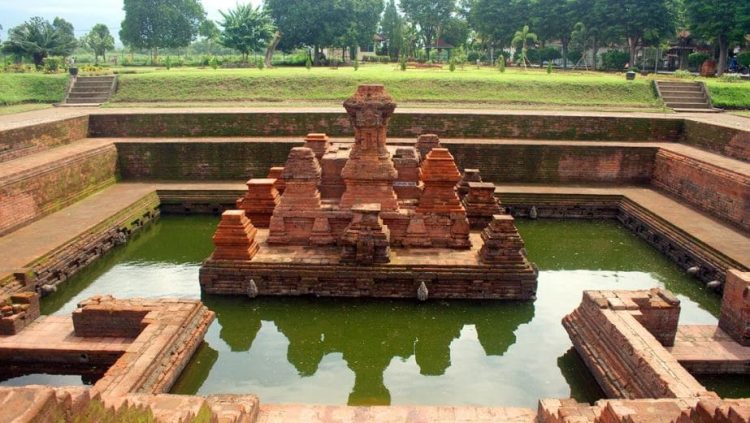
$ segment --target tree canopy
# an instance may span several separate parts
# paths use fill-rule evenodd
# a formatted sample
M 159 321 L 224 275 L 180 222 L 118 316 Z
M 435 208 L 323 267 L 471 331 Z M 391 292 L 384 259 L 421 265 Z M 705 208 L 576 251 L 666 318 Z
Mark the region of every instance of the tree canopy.
M 3 51 L 13 55 L 31 57 L 37 68 L 42 65 L 44 58 L 51 56 L 69 56 L 75 48 L 77 43 L 73 35 L 73 26 L 63 19 L 56 17 L 53 24 L 40 17 L 33 17 L 24 23 L 11 29 L 8 40 L 3 44 Z
M 106 62 L 106 51 L 114 48 L 114 39 L 106 25 L 100 23 L 95 25 L 91 30 L 84 38 L 84 44 L 94 51 L 95 60 L 98 64 L 98 57 L 101 55 Z
M 720 76 L 726 69 L 729 43 L 741 41 L 746 34 L 750 34 L 750 2 L 746 0 L 689 0 L 684 3 L 689 27 L 694 33 L 705 39 L 717 43 L 720 49 L 719 60 L 717 67 L 717 72 Z
M 223 45 L 241 52 L 245 62 L 249 53 L 264 48 L 271 40 L 276 30 L 272 20 L 267 11 L 260 8 L 254 8 L 248 4 L 238 4 L 235 8 L 225 12 L 220 10 L 223 20 L 220 24 L 224 28 L 218 41 Z
M 159 48 L 176 48 L 188 46 L 196 37 L 199 26 L 205 18 L 205 12 L 199 0 L 124 0 L 123 5 L 125 16 L 119 33 L 121 41 L 129 47 L 151 49 L 155 60 Z
M 442 35 L 442 31 L 456 10 L 456 4 L 455 0 L 401 0 L 401 8 L 406 18 L 417 28 L 426 48 L 429 57 L 430 48 Z

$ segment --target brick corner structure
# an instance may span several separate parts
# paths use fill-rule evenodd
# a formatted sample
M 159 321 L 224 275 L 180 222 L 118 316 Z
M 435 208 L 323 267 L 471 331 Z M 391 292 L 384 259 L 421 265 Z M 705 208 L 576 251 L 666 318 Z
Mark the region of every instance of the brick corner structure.
M 257 230 L 246 216 L 244 210 L 227 210 L 222 215 L 221 220 L 213 237 L 213 241 L 216 248 L 212 256 L 213 260 L 251 260 L 260 249 L 255 239 Z
M 19 292 L 0 300 L 0 336 L 5 335 L 14 335 L 18 333 L 37 319 L 40 315 L 40 304 L 39 295 L 34 292 Z
M 722 302 L 719 323 L 719 327 L 738 343 L 744 346 L 750 346 L 750 272 L 741 272 L 735 269 L 730 269 L 727 273 Z

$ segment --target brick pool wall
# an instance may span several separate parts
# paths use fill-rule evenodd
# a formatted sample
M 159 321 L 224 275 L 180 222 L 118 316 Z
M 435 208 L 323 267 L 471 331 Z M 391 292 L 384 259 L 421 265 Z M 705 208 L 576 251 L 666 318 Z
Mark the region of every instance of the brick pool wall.
M 750 177 L 723 169 L 704 162 L 667 151 L 661 149 L 656 156 L 654 173 L 652 183 L 655 186 L 701 209 L 741 227 L 746 230 L 750 230 Z
M 616 183 L 647 184 L 651 178 L 653 164 L 657 149 L 649 147 L 610 147 L 557 145 L 523 145 L 452 143 L 446 142 L 445 146 L 449 148 L 460 168 L 480 168 L 485 181 L 498 182 L 596 183 L 601 182 Z M 284 164 L 290 148 L 302 144 L 293 142 L 141 142 L 128 141 L 117 144 L 119 173 L 126 180 L 243 180 L 253 177 L 265 177 L 270 167 Z
M 88 136 L 89 116 L 82 116 L 51 122 L 31 125 L 23 127 L 0 131 L 0 162 L 6 161 L 65 144 Z
M 686 144 L 707 150 L 750 163 L 750 131 L 742 130 L 701 122 L 686 120 L 684 124 L 684 137 L 681 141 Z
M 113 145 L 106 146 L 24 171 L 0 179 L 0 236 L 12 230 L 48 214 L 61 209 L 89 195 L 106 186 L 115 182 L 117 151 Z
M 679 141 L 683 135 L 683 120 L 677 119 L 626 117 L 607 117 L 499 114 L 421 113 L 404 112 L 395 114 L 391 120 L 389 130 L 389 137 L 414 137 L 426 133 L 436 133 L 445 138 L 507 138 L 530 139 L 611 141 Z M 333 112 L 314 112 L 310 113 L 160 113 L 138 114 L 99 114 L 90 116 L 90 137 L 188 137 L 287 136 L 301 137 L 310 132 L 323 132 L 331 136 L 353 136 L 353 131 L 345 114 Z

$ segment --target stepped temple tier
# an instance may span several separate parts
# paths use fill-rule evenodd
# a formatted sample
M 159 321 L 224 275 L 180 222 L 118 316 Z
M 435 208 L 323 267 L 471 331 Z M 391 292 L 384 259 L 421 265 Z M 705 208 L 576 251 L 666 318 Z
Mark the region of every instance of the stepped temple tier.
M 494 197 L 494 186 L 481 180 L 480 169 L 459 170 L 449 150 L 441 147 L 437 135 L 424 134 L 412 145 L 388 145 L 386 137 L 389 121 L 397 105 L 381 85 L 363 85 L 343 104 L 355 133 L 354 143 L 331 142 L 325 134 L 308 134 L 303 147 L 292 148 L 283 167 L 273 167 L 266 178 L 247 181 L 247 192 L 235 203 L 238 209 L 225 212 L 214 237 L 216 252 L 202 264 L 199 283 L 206 293 L 237 295 L 306 295 L 339 297 L 442 298 L 531 300 L 536 296 L 537 271 L 525 256 L 524 244 L 510 215 L 506 215 Z

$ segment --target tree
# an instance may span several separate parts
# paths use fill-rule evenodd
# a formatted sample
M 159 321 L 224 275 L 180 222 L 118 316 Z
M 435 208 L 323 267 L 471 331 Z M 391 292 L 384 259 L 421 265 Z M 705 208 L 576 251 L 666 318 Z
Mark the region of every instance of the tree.
M 675 5 L 673 0 L 621 0 L 616 2 L 606 2 L 607 14 L 612 18 L 614 23 L 627 41 L 629 52 L 629 62 L 631 66 L 635 65 L 635 61 L 637 49 L 647 43 L 656 43 L 675 34 Z
M 125 15 L 119 34 L 122 42 L 132 48 L 142 48 L 151 50 L 153 62 L 158 59 L 158 48 L 175 48 L 186 47 L 196 37 L 200 23 L 205 19 L 205 12 L 199 0 L 124 0 L 123 7 Z
M 198 31 L 198 35 L 204 38 L 208 45 L 208 53 L 211 54 L 211 43 L 219 39 L 221 32 L 213 20 L 205 19 L 199 26 Z
M 533 43 L 537 42 L 538 38 L 536 34 L 529 32 L 529 26 L 525 25 L 522 29 L 516 32 L 512 40 L 512 44 L 515 45 L 521 44 L 522 47 L 519 59 L 523 64 L 525 70 L 527 67 L 527 53 L 528 51 L 527 44 L 529 41 Z
M 78 44 L 74 32 L 74 28 L 72 24 L 64 19 L 57 17 L 55 17 L 52 23 L 53 28 L 59 37 L 60 47 L 58 50 L 57 55 L 68 56 L 73 53 Z
M 270 16 L 267 11 L 260 8 L 254 8 L 248 4 L 242 5 L 238 4 L 235 9 L 225 12 L 220 10 L 223 20 L 220 24 L 224 29 L 220 37 L 219 42 L 226 47 L 232 48 L 239 51 L 243 56 L 243 61 L 247 61 L 248 56 L 250 52 L 254 52 L 263 49 L 272 39 L 276 29 Z
M 401 8 L 406 18 L 412 22 L 417 28 L 425 46 L 428 58 L 430 55 L 431 46 L 442 36 L 441 31 L 451 17 L 456 8 L 455 0 L 401 0 Z
M 574 26 L 579 19 L 575 5 L 575 0 L 538 0 L 535 6 L 534 16 L 538 22 L 536 26 L 539 30 L 537 32 L 540 38 L 545 41 L 560 40 L 562 47 L 563 68 L 567 68 L 567 58 L 571 34 Z
M 386 5 L 381 22 L 381 31 L 386 40 L 386 49 L 389 56 L 393 59 L 398 58 L 401 54 L 402 47 L 404 42 L 403 35 L 403 19 L 399 14 L 394 0 L 390 0 Z
M 69 36 L 72 31 L 72 26 L 68 27 L 63 24 L 64 20 L 56 20 L 57 26 L 40 17 L 33 17 L 24 23 L 11 29 L 9 33 L 9 38 L 3 45 L 3 52 L 20 56 L 30 56 L 37 67 L 41 67 L 44 59 L 51 55 L 67 56 L 76 48 L 76 39 Z
M 494 47 L 503 48 L 509 46 L 519 25 L 529 23 L 531 14 L 531 4 L 529 0 L 475 0 L 471 6 L 468 17 L 470 26 L 478 32 L 479 36 L 490 49 L 490 58 L 494 59 Z
M 114 39 L 106 25 L 100 23 L 95 25 L 91 30 L 84 38 L 85 45 L 92 49 L 95 55 L 95 62 L 98 63 L 98 57 L 101 55 L 106 63 L 106 51 L 114 48 Z
M 690 0 L 685 2 L 686 13 L 689 26 L 694 34 L 717 44 L 719 48 L 719 60 L 717 66 L 717 74 L 722 75 L 726 69 L 728 52 L 731 43 L 741 42 L 743 37 L 750 32 L 750 5 L 747 0 Z

